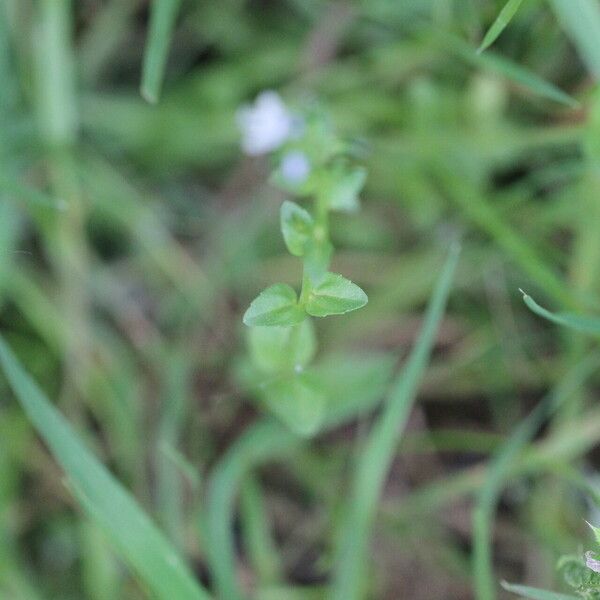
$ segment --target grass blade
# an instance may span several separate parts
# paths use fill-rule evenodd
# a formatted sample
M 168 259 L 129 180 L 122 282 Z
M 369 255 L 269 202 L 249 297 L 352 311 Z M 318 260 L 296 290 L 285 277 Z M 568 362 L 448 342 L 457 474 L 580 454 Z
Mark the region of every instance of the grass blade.
M 235 563 L 235 547 L 233 535 L 233 527 L 235 500 L 239 489 L 247 473 L 254 467 L 266 460 L 281 457 L 284 452 L 298 444 L 299 439 L 278 423 L 270 419 L 266 419 L 257 422 L 249 428 L 244 433 L 229 449 L 214 469 L 209 484 L 206 519 L 204 526 L 206 530 L 208 559 L 218 595 L 222 600 L 237 600 L 243 597 L 237 578 Z
M 579 102 L 561 89 L 529 70 L 515 63 L 500 55 L 489 52 L 482 54 L 475 53 L 470 45 L 459 38 L 452 36 L 440 36 L 443 45 L 465 61 L 475 67 L 498 74 L 531 91 L 540 96 L 572 108 L 579 108 Z
M 502 581 L 502 587 L 506 590 L 513 593 L 532 600 L 577 600 L 577 597 L 573 596 L 539 589 L 526 586 L 511 584 Z
M 160 517 L 159 523 L 171 541 L 178 548 L 182 548 L 185 537 L 184 496 L 183 480 L 179 469 L 174 469 L 171 458 L 164 452 L 163 448 L 177 448 L 180 441 L 181 431 L 186 420 L 188 411 L 188 400 L 191 396 L 190 391 L 191 381 L 190 354 L 177 349 L 164 358 L 162 401 L 162 409 L 159 424 L 157 444 L 155 454 L 157 498 L 158 513 Z
M 547 418 L 556 411 L 563 402 L 570 397 L 597 368 L 599 363 L 598 356 L 594 356 L 579 364 L 568 374 L 557 388 L 542 400 L 526 419 L 519 424 L 495 455 L 488 468 L 485 479 L 477 498 L 473 518 L 473 564 L 474 586 L 478 600 L 493 600 L 496 596 L 496 581 L 493 573 L 491 528 L 496 508 L 505 482 L 510 476 L 516 459 Z
M 525 304 L 536 314 L 552 322 L 575 330 L 584 333 L 596 336 L 600 336 L 600 318 L 581 316 L 570 313 L 552 313 L 538 304 L 527 294 L 521 290 Z
M 250 475 L 246 479 L 241 489 L 241 505 L 242 529 L 244 536 L 244 544 L 247 551 L 248 558 L 253 568 L 259 589 L 273 586 L 281 582 L 282 568 L 272 535 L 271 528 L 266 507 L 264 495 L 260 483 L 255 476 Z
M 600 7 L 595 0 L 551 0 L 551 4 L 561 23 L 572 40 L 588 69 L 596 78 L 600 77 L 600 41 Z
M 400 433 L 403 429 L 413 404 L 419 382 L 426 368 L 439 324 L 443 316 L 459 254 L 458 243 L 451 251 L 431 298 L 421 332 L 404 368 L 396 380 L 381 415 L 375 423 L 363 451 L 359 457 L 345 521 L 343 522 L 335 561 L 332 586 L 330 596 L 331 600 L 352 600 L 364 597 L 364 572 L 369 535 L 383 485 L 393 457 Z
M 95 458 L 61 414 L 54 407 L 24 370 L 5 342 L 0 337 L 0 364 L 17 398 L 33 424 L 67 474 L 69 484 L 90 517 L 103 531 L 133 568 L 147 588 L 160 600 L 204 600 L 209 598 L 208 594 L 201 588 L 185 564 L 129 493 L 117 482 L 106 468 Z
M 141 86 L 140 90 L 142 97 L 152 104 L 158 102 L 162 85 L 171 37 L 181 0 L 154 0 L 152 3 L 148 39 L 145 47 Z
M 483 52 L 487 48 L 492 45 L 509 23 L 518 10 L 523 0 L 508 0 L 492 25 L 487 32 L 482 42 L 477 51 L 479 53 Z

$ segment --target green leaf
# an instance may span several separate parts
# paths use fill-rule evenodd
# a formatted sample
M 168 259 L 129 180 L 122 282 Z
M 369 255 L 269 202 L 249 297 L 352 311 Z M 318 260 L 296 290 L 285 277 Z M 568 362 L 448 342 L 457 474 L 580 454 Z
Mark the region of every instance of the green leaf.
M 249 342 L 252 358 L 256 366 L 261 370 L 268 373 L 276 373 L 287 369 L 306 366 L 313 357 L 316 350 L 316 345 L 314 329 L 311 319 L 306 319 L 299 324 L 286 327 L 277 326 L 267 327 L 254 327 L 249 330 Z
M 144 52 L 141 88 L 141 96 L 150 103 L 155 103 L 159 100 L 171 37 L 180 5 L 180 0 L 152 0 L 148 38 Z
M 565 594 L 558 593 L 530 587 L 502 582 L 501 584 L 504 589 L 508 591 L 521 596 L 521 597 L 533 600 L 578 600 L 577 597 Z
M 298 324 L 306 317 L 305 313 L 301 306 L 298 305 L 296 293 L 291 286 L 284 284 L 274 284 L 263 291 L 251 304 L 245 313 L 242 321 L 249 326 L 285 326 Z
M 577 331 L 596 336 L 600 336 L 600 318 L 575 315 L 570 313 L 552 313 L 535 302 L 531 297 L 521 290 L 525 304 L 536 314 L 554 323 L 568 327 Z
M 314 221 L 311 215 L 304 209 L 295 203 L 290 201 L 284 201 L 281 207 L 280 214 L 281 229 L 287 248 L 292 255 L 300 257 L 305 255 L 307 245 L 312 236 L 314 227 Z
M 323 194 L 330 209 L 351 212 L 355 211 L 359 209 L 359 194 L 365 184 L 367 173 L 366 169 L 362 167 L 356 167 L 350 170 L 345 167 L 333 168 L 323 186 L 324 189 Z
M 327 273 L 321 282 L 311 290 L 306 306 L 306 312 L 312 316 L 321 317 L 337 314 L 342 314 L 362 307 L 367 304 L 368 300 L 367 296 L 361 288 L 339 274 Z
M 263 391 L 265 403 L 272 412 L 295 433 L 302 436 L 310 436 L 317 432 L 323 421 L 326 405 L 326 397 L 317 378 L 306 372 L 301 372 L 284 378 L 280 378 L 264 384 Z
M 487 48 L 496 40 L 509 23 L 516 13 L 522 2 L 522 0 L 508 0 L 492 25 L 487 32 L 480 46 L 477 51 L 479 54 Z
M 69 483 L 86 512 L 102 530 L 129 563 L 152 593 L 161 600 L 207 600 L 211 597 L 201 588 L 188 568 L 169 543 L 133 498 L 87 448 L 70 425 L 49 401 L 24 370 L 4 341 L 0 337 L 0 363 L 15 394 L 29 418 L 52 452 L 55 458 L 67 474 Z

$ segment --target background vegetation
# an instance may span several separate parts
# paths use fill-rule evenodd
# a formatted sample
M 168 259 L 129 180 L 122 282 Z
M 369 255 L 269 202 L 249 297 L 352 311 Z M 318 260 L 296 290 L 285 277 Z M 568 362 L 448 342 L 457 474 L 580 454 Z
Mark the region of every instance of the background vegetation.
M 351 505 L 356 459 L 366 473 L 392 461 L 373 521 L 365 531 L 370 549 L 349 596 L 379 599 L 501 598 L 500 579 L 561 590 L 556 559 L 594 546 L 584 520 L 599 523 L 596 496 L 600 415 L 593 338 L 543 321 L 522 303 L 520 287 L 550 309 L 595 314 L 600 306 L 600 101 L 595 82 L 600 72 L 600 6 L 595 0 L 509 1 L 509 25 L 487 51 L 475 52 L 506 2 L 488 0 L 434 0 L 157 2 L 151 27 L 148 3 L 140 0 L 4 0 L 0 6 L 0 295 L 0 361 L 7 376 L 0 384 L 0 596 L 11 600 L 189 598 L 250 596 L 262 600 L 308 600 L 328 597 L 328 582 L 345 585 L 336 565 L 337 528 Z M 283 194 L 269 184 L 266 160 L 242 157 L 234 113 L 263 89 L 277 89 L 288 102 L 318 97 L 343 135 L 357 139 L 369 172 L 360 213 L 333 218 L 334 267 L 368 292 L 369 304 L 358 312 L 319 321 L 319 368 L 333 402 L 331 422 L 315 439 L 302 440 L 268 417 L 244 382 L 246 357 L 243 312 L 259 291 L 276 280 L 295 285 L 301 277 L 299 260 L 287 254 L 277 225 Z M 365 452 L 380 415 L 379 404 L 396 378 L 417 385 L 417 371 L 401 370 L 411 349 L 436 329 L 421 329 L 427 302 L 436 288 L 439 313 L 447 249 L 458 236 L 463 240 L 460 262 L 416 403 L 388 455 Z

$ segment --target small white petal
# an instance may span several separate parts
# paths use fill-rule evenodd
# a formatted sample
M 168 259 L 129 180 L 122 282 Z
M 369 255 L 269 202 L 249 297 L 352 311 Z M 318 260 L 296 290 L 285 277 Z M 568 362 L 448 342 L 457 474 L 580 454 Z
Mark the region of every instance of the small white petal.
M 294 118 L 287 108 L 278 94 L 273 91 L 264 91 L 256 99 L 254 105 L 241 107 L 236 114 L 236 120 L 242 132 L 242 148 L 248 155 L 256 155 L 265 154 L 277 149 L 289 138 L 293 128 Z
M 309 176 L 311 169 L 309 161 L 305 153 L 298 151 L 291 151 L 284 156 L 281 162 L 280 169 L 282 177 L 291 183 L 296 184 L 303 183 Z

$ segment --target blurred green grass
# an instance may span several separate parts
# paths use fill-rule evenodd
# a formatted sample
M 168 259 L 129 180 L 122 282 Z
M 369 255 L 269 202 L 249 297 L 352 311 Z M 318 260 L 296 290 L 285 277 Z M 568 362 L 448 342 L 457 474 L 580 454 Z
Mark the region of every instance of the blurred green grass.
M 472 496 L 485 479 L 488 456 L 538 401 L 589 353 L 592 341 L 539 320 L 522 305 L 519 286 L 550 309 L 597 315 L 600 295 L 599 100 L 596 88 L 598 7 L 595 0 L 524 2 L 493 46 L 479 57 L 475 51 L 505 2 L 429 0 L 330 3 L 321 1 L 181 3 L 169 44 L 164 79 L 149 84 L 161 101 L 150 106 L 139 94 L 149 23 L 149 4 L 138 0 L 4 0 L 0 18 L 0 330 L 22 362 L 93 450 L 154 518 L 203 583 L 210 586 L 207 512 L 215 479 L 242 486 L 242 502 L 224 533 L 240 583 L 257 598 L 322 598 L 331 573 L 336 530 L 358 449 L 399 360 L 412 346 L 448 244 L 458 232 L 464 240 L 461 261 L 432 359 L 381 499 L 365 586 L 371 598 L 474 598 L 470 561 Z M 246 442 L 261 411 L 242 384 L 244 333 L 240 318 L 250 298 L 271 281 L 297 282 L 297 265 L 285 253 L 277 228 L 280 194 L 266 183 L 266 164 L 240 156 L 234 111 L 264 88 L 279 89 L 288 101 L 316 95 L 326 106 L 341 131 L 361 139 L 369 172 L 362 213 L 335 222 L 336 267 L 367 290 L 371 301 L 360 313 L 319 323 L 322 367 L 337 395 L 335 427 L 312 444 L 298 444 L 283 453 L 277 443 L 247 469 L 228 465 L 232 450 Z M 77 508 L 57 466 L 38 441 L 2 379 L 0 409 L 0 597 L 22 599 L 145 598 L 145 589 L 122 565 L 102 534 Z M 565 467 L 585 475 L 598 465 L 593 450 L 600 438 L 596 380 L 592 377 L 562 406 L 539 440 L 531 441 L 513 465 L 494 528 L 495 577 L 556 589 L 553 565 L 558 555 L 576 551 L 585 538 L 586 494 L 565 480 Z

